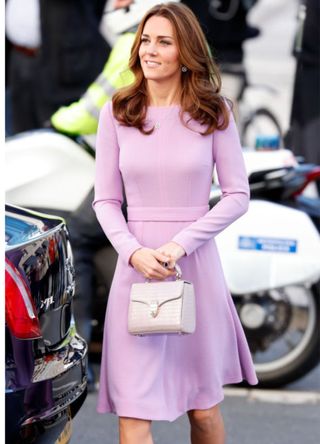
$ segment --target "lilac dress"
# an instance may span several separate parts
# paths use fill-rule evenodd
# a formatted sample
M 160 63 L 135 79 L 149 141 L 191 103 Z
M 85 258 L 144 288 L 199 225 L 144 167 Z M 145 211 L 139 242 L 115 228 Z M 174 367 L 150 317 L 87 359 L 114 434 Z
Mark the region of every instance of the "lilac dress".
M 198 122 L 191 121 L 191 129 L 184 127 L 179 118 L 180 106 L 160 107 L 148 107 L 147 124 L 157 127 L 151 135 L 144 135 L 135 128 L 122 126 L 113 118 L 112 105 L 109 101 L 101 110 L 97 139 L 95 194 L 93 205 L 102 228 L 119 255 L 110 291 L 106 313 L 97 411 L 101 413 L 111 412 L 121 416 L 154 420 L 172 420 L 192 409 L 208 409 L 224 399 L 223 385 L 247 380 L 252 386 L 258 382 L 246 339 L 225 280 L 214 237 L 247 210 L 249 197 L 248 183 L 237 130 L 232 116 L 226 130 L 202 137 L 197 131 L 204 130 Z M 129 294 L 132 283 L 146 281 L 128 262 L 133 252 L 142 246 L 155 249 L 170 241 L 175 241 L 185 249 L 186 255 L 179 260 L 183 278 L 194 283 L 196 298 L 196 332 L 190 335 L 164 334 L 139 337 L 128 334 L 127 325 Z M 216 167 L 223 195 L 219 203 L 209 211 L 208 202 L 214 163 Z M 128 207 L 128 224 L 124 219 L 121 209 L 122 197 L 122 179 L 125 189 Z

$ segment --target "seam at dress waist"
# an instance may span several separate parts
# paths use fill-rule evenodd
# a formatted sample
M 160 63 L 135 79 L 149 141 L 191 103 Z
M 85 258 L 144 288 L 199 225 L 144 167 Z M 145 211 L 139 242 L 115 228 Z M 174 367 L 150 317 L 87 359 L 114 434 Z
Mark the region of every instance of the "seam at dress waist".
M 127 206 L 127 213 L 128 221 L 194 221 L 208 212 L 209 208 L 209 205 L 203 205 L 205 206 L 183 207 L 143 207 Z

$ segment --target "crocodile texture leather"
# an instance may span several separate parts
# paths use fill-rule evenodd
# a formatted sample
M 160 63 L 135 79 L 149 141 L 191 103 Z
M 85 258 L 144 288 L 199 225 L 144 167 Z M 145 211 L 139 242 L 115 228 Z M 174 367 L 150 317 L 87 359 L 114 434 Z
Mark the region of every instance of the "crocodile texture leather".
M 195 330 L 195 301 L 194 288 L 192 283 L 182 280 L 171 281 L 151 283 L 134 283 L 131 288 L 128 318 L 128 332 L 135 335 L 140 335 L 160 333 L 193 333 Z

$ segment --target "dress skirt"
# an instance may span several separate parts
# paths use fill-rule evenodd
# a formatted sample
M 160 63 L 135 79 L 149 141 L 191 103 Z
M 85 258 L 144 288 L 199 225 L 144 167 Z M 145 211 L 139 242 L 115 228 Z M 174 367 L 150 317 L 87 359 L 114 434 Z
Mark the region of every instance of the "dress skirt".
M 101 413 L 111 412 L 121 416 L 153 420 L 165 420 L 172 421 L 189 410 L 194 409 L 207 409 L 221 402 L 224 398 L 223 385 L 237 383 L 245 379 L 251 384 L 258 384 L 246 338 L 231 296 L 226 284 L 215 241 L 212 239 L 199 247 L 191 255 L 182 257 L 178 262 L 182 271 L 182 278 L 193 283 L 196 297 L 196 331 L 192 334 L 158 334 L 142 336 L 135 336 L 128 333 L 128 311 L 130 288 L 134 282 L 144 282 L 143 276 L 118 257 L 114 276 L 109 294 L 105 322 L 98 402 L 97 411 Z M 169 240 L 191 222 L 189 221 L 161 220 L 158 216 L 156 220 L 128 220 L 128 228 L 142 245 L 152 248 L 157 248 Z M 174 219 L 173 212 L 170 219 Z

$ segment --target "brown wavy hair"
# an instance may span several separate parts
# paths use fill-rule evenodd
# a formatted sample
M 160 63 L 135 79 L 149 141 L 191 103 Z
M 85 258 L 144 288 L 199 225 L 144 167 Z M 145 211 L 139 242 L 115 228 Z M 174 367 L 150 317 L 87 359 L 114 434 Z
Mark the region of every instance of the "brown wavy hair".
M 147 91 L 147 83 L 142 70 L 139 57 L 139 49 L 141 42 L 141 38 L 146 22 L 153 16 L 159 16 L 168 19 L 173 27 L 174 33 L 178 46 L 180 63 L 188 68 L 187 72 L 181 74 L 181 95 L 180 102 L 181 106 L 180 117 L 183 124 L 187 126 L 182 117 L 185 112 L 189 113 L 191 118 L 206 126 L 205 131 L 201 134 L 206 135 L 212 133 L 217 129 L 222 130 L 228 126 L 229 120 L 229 113 L 226 101 L 232 106 L 231 101 L 224 98 L 220 93 L 221 89 L 221 79 L 218 67 L 213 59 L 206 38 L 196 17 L 189 7 L 183 4 L 170 2 L 157 5 L 151 8 L 145 15 L 139 25 L 131 51 L 129 66 L 135 77 L 135 81 L 130 85 L 117 91 L 112 98 L 114 116 L 122 125 L 135 127 L 145 134 L 151 134 L 155 128 L 149 130 L 145 129 L 145 120 L 149 99 Z

